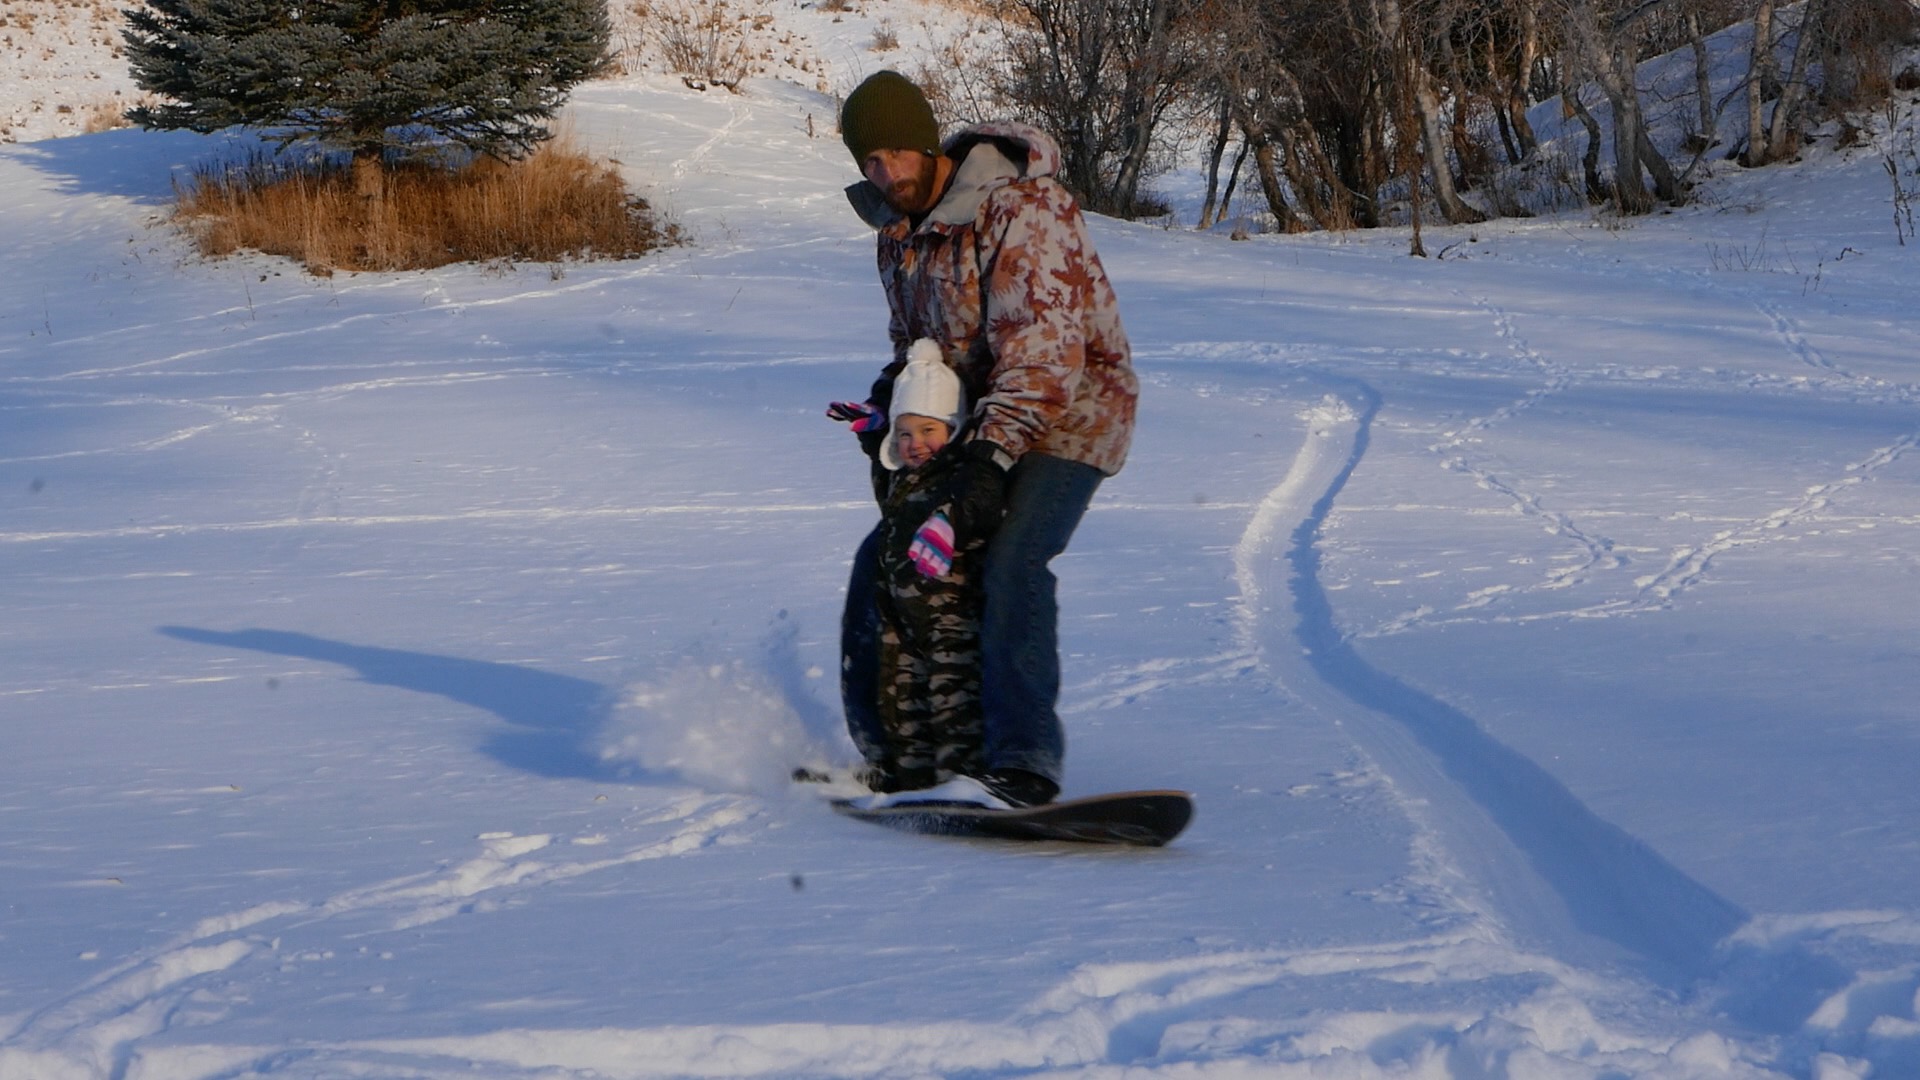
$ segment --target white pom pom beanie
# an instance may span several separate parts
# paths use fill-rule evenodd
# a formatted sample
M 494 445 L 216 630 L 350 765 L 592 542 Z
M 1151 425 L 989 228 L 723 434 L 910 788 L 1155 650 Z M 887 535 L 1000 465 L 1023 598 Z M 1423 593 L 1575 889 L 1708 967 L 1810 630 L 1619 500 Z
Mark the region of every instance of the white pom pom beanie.
M 907 364 L 894 381 L 889 418 L 890 423 L 905 415 L 925 416 L 945 422 L 951 433 L 957 433 L 967 417 L 965 394 L 957 375 L 946 363 L 938 345 L 930 339 L 922 338 L 914 342 L 908 350 Z M 881 465 L 892 471 L 901 467 L 891 429 L 880 447 Z

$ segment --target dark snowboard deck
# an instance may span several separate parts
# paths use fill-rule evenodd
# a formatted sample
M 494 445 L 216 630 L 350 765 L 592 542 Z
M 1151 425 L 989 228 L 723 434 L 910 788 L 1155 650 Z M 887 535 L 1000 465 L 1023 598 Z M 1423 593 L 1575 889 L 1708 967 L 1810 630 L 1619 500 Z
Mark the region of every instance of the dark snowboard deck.
M 1193 801 L 1189 793 L 1167 789 L 1102 794 L 1022 809 L 998 810 L 962 804 L 913 804 L 867 809 L 846 800 L 834 800 L 833 809 L 847 816 L 912 832 L 937 835 L 1031 841 L 1059 841 L 1158 847 L 1175 839 L 1192 819 Z

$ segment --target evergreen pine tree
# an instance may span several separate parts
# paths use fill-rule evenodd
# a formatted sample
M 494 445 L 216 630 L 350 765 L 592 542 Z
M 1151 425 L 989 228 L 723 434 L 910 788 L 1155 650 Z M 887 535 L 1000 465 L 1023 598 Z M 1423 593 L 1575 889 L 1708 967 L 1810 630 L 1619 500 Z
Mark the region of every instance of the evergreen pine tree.
M 362 193 L 377 194 L 384 152 L 438 138 L 503 159 L 523 156 L 551 134 L 546 126 L 572 86 L 596 74 L 609 60 L 610 27 L 602 0 L 147 0 L 128 12 L 127 50 L 136 82 L 163 101 L 128 111 L 144 127 L 209 132 L 233 125 L 257 126 L 282 145 L 305 139 L 352 152 Z

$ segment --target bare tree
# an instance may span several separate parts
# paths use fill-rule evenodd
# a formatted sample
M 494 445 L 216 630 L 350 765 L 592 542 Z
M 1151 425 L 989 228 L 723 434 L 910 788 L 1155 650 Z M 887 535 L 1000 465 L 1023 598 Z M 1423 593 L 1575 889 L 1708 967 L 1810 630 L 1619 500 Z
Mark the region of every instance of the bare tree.
M 1746 91 L 1748 134 L 1747 148 L 1741 160 L 1748 166 L 1759 166 L 1770 160 L 1767 143 L 1768 133 L 1764 123 L 1764 98 L 1771 83 L 1774 66 L 1774 47 L 1773 32 L 1774 0 L 1756 0 L 1752 20 L 1752 41 Z
M 1402 133 L 1417 138 L 1425 160 L 1426 172 L 1441 210 L 1450 222 L 1461 223 L 1484 221 L 1487 215 L 1463 201 L 1454 185 L 1440 99 L 1429 70 L 1423 41 L 1407 23 L 1399 0 L 1371 0 L 1373 27 L 1384 49 L 1398 56 L 1392 75 L 1401 86 L 1413 112 L 1409 118 L 1416 131 Z
M 1000 93 L 1015 110 L 1056 136 L 1062 144 L 1062 180 L 1093 209 L 1127 216 L 1135 213 L 1161 124 L 1170 109 L 1187 97 L 1194 64 L 1186 34 L 1195 0 L 1000 0 L 1009 61 Z
M 1701 143 L 1701 152 L 1712 145 L 1717 124 L 1717 114 L 1712 98 L 1710 57 L 1699 11 L 1690 9 L 1685 14 L 1693 59 L 1696 117 Z
M 1635 74 L 1641 50 L 1640 31 L 1643 24 L 1673 0 L 1628 0 L 1622 9 L 1597 5 L 1596 0 L 1570 0 L 1561 13 L 1567 59 L 1579 70 L 1592 75 L 1606 97 L 1610 108 L 1613 161 L 1612 195 L 1616 208 L 1627 214 L 1647 213 L 1654 207 L 1655 197 L 1676 205 L 1686 197 L 1669 163 L 1653 143 L 1647 130 Z M 1646 184 L 1650 175 L 1655 187 L 1651 192 Z
M 1796 128 L 1802 107 L 1807 99 L 1808 65 L 1814 50 L 1814 43 L 1821 37 L 1824 18 L 1828 5 L 1824 0 L 1804 0 L 1796 30 L 1796 39 L 1788 76 L 1781 86 L 1767 135 L 1766 161 L 1781 160 L 1799 151 L 1799 140 Z
M 1600 173 L 1599 166 L 1603 137 L 1599 123 L 1580 97 L 1580 85 L 1575 81 L 1569 81 L 1563 88 L 1561 96 L 1563 115 L 1576 119 L 1586 132 L 1587 140 L 1582 157 L 1584 193 L 1589 202 L 1598 203 L 1611 199 L 1611 190 Z
M 1496 172 L 1496 154 L 1517 165 L 1538 152 L 1528 107 L 1558 95 L 1565 115 L 1587 130 L 1581 183 L 1590 199 L 1609 199 L 1625 214 L 1686 200 L 1686 179 L 1711 144 L 1725 101 L 1713 101 L 1706 38 L 1741 19 L 1755 21 L 1747 158 L 1758 165 L 1788 150 L 1807 111 L 1824 100 L 1812 79 L 1835 62 L 1834 15 L 1868 9 L 1905 12 L 1908 28 L 1920 23 L 1913 0 L 1805 0 L 1790 71 L 1783 79 L 1774 69 L 1775 33 L 1794 16 L 1775 11 L 1779 0 L 996 0 L 1011 30 L 1003 89 L 1018 113 L 1060 136 L 1065 157 L 1062 177 L 1096 208 L 1132 213 L 1163 149 L 1157 133 L 1169 117 L 1184 116 L 1203 132 L 1207 188 L 1200 226 L 1215 225 L 1245 162 L 1280 229 L 1370 227 L 1383 222 L 1382 200 L 1408 198 L 1416 216 L 1429 204 L 1451 223 L 1485 220 L 1467 193 Z M 1653 138 L 1636 69 L 1645 57 L 1691 48 L 1694 65 L 1691 164 L 1682 176 Z
M 1327 28 L 1301 16 L 1299 8 L 1274 0 L 1252 4 L 1215 0 L 1207 5 L 1206 33 L 1211 47 L 1203 83 L 1217 100 L 1222 127 L 1216 141 L 1216 153 L 1223 153 L 1228 123 L 1241 133 L 1241 158 L 1249 158 L 1269 210 L 1280 229 L 1292 230 L 1306 227 L 1295 202 L 1322 228 L 1335 229 L 1352 227 L 1354 198 L 1307 111 L 1308 93 L 1294 67 L 1295 61 L 1313 56 L 1315 50 L 1301 46 Z
M 1505 97 L 1506 120 L 1518 143 L 1519 159 L 1532 156 L 1538 149 L 1537 139 L 1526 116 L 1533 73 L 1540 49 L 1538 5 L 1534 0 L 1518 0 L 1514 4 L 1517 27 L 1517 51 Z
M 1197 225 L 1200 230 L 1210 229 L 1217 222 L 1216 209 L 1220 209 L 1224 217 L 1224 204 L 1220 197 L 1220 167 L 1235 130 L 1230 103 L 1222 97 L 1216 107 L 1215 133 L 1207 159 L 1206 170 L 1206 194 Z M 1236 156 L 1234 171 L 1236 175 L 1241 161 Z

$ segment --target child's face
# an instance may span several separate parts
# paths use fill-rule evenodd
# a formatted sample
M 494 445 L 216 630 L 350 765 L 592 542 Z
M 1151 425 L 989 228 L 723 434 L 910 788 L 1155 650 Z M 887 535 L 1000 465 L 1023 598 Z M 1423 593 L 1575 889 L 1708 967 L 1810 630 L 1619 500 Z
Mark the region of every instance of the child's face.
M 924 464 L 946 445 L 950 437 L 949 425 L 940 420 L 914 414 L 905 414 L 894 423 L 895 451 L 903 466 L 910 469 L 917 468 Z

